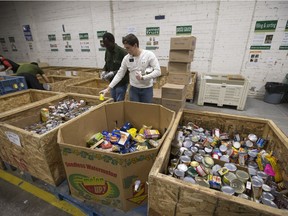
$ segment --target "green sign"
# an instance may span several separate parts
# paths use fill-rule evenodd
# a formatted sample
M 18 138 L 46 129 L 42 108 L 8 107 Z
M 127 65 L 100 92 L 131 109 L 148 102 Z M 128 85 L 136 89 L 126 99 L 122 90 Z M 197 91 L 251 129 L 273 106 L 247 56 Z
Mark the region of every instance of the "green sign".
M 270 45 L 264 46 L 258 45 L 260 46 L 253 45 L 255 46 L 250 46 L 250 50 L 270 50 L 271 45 L 270 47 Z
M 98 40 L 99 38 L 103 38 L 103 35 L 108 31 L 97 31 L 97 36 Z
M 71 34 L 62 34 L 63 39 L 64 41 L 69 40 L 71 40 Z
M 48 40 L 51 41 L 56 41 L 56 35 L 54 34 L 50 34 L 52 35 L 48 35 Z
M 146 27 L 146 36 L 155 35 L 159 35 L 160 33 L 160 27 Z
M 288 46 L 281 46 L 280 45 L 279 50 L 288 50 Z
M 255 32 L 271 32 L 275 31 L 275 28 L 276 30 L 278 20 L 270 20 L 268 21 L 257 21 L 255 27 Z
M 176 35 L 191 35 L 192 31 L 192 25 L 187 25 L 189 26 L 176 26 Z
M 155 50 L 159 48 L 157 47 L 154 46 L 150 47 L 146 47 L 146 50 Z
M 79 33 L 79 39 L 82 40 L 88 40 L 89 38 L 88 33 Z
M 57 52 L 59 50 L 57 49 L 51 49 L 52 52 Z

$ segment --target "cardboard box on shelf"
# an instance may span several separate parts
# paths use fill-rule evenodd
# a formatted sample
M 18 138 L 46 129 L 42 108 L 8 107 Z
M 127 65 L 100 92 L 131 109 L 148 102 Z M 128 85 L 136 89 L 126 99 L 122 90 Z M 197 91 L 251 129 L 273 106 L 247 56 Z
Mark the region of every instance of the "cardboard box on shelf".
M 90 112 L 80 118 L 73 120 L 67 125 L 62 126 L 58 134 L 58 139 L 69 185 L 72 196 L 88 203 L 99 203 L 127 211 L 133 208 L 138 207 L 147 201 L 147 187 L 146 183 L 150 169 L 157 155 L 159 149 L 166 136 L 173 124 L 174 112 L 160 105 L 129 102 L 121 102 L 111 103 Z M 158 147 L 142 151 L 137 151 L 130 153 L 122 154 L 96 149 L 91 149 L 86 147 L 86 141 L 94 134 L 100 131 L 111 131 L 117 127 L 123 126 L 128 121 L 134 128 L 139 129 L 146 125 L 159 130 L 161 137 Z M 139 188 L 135 191 L 136 180 Z
M 174 73 L 183 73 L 190 72 L 191 63 L 174 62 L 173 62 L 168 62 L 168 71 Z
M 188 50 L 170 50 L 169 55 L 169 61 L 174 62 L 181 62 L 188 63 L 193 61 L 194 53 L 194 51 Z
M 189 73 L 169 73 L 168 78 L 168 83 L 184 85 L 187 85 L 191 83 L 192 81 L 192 73 L 188 72 Z
M 162 86 L 162 99 L 165 98 L 167 99 L 182 100 L 185 98 L 186 92 L 186 87 L 185 85 L 181 85 L 175 84 L 166 83 L 166 84 Z
M 196 44 L 196 37 L 192 36 L 182 36 L 178 37 L 172 37 L 170 41 L 170 50 L 195 50 Z
M 154 87 L 153 92 L 153 103 L 156 104 L 161 104 L 161 99 L 162 101 L 161 94 L 161 89 L 155 89 Z
M 177 112 L 182 108 L 186 105 L 185 104 L 186 100 L 185 99 L 181 100 L 176 100 L 164 98 L 162 98 L 162 104 L 163 106 L 168 108 L 169 109 L 173 110 L 173 111 Z

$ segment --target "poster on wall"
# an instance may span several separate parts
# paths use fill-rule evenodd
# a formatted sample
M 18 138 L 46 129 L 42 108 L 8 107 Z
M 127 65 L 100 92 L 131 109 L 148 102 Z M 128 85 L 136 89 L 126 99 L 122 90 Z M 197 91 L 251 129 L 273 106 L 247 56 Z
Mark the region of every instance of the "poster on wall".
M 16 46 L 15 43 L 15 38 L 13 37 L 8 37 L 11 47 L 12 51 L 18 51 Z
M 101 51 L 105 51 L 107 49 L 104 47 L 103 40 L 103 35 L 108 31 L 97 31 L 97 37 L 99 40 L 100 48 L 97 50 Z
M 127 35 L 130 34 L 138 35 L 137 34 L 136 27 L 131 26 L 127 28 Z
M 281 44 L 279 48 L 279 50 L 288 50 L 288 19 L 286 23 L 286 24 L 283 38 Z
M 50 49 L 53 53 L 54 52 L 58 51 L 58 44 L 56 42 L 56 35 L 54 34 L 49 34 L 48 37 L 48 39 L 50 43 Z
M 65 46 L 64 44 L 65 48 L 65 52 L 73 52 L 73 50 L 71 42 L 71 34 L 62 34 L 63 41 L 65 41 Z
M 256 22 L 254 32 L 255 32 L 254 37 L 252 43 L 251 47 L 250 45 L 250 50 L 270 50 L 274 34 L 275 30 L 276 29 L 278 20 L 270 20 L 268 21 L 258 21 Z
M 22 26 L 23 30 L 23 31 L 26 41 L 33 41 L 32 33 L 31 32 L 30 25 L 24 25 Z
M 5 38 L 0 38 L 0 41 L 3 53 L 4 52 L 8 52 L 8 49 L 6 45 Z
M 177 36 L 186 35 L 191 35 L 192 33 L 192 25 L 187 25 L 183 26 L 176 26 L 176 34 Z
M 88 33 L 79 33 L 80 45 L 82 53 L 83 52 L 90 52 L 90 47 L 89 43 L 88 39 L 89 41 L 89 37 Z
M 159 39 L 156 37 L 160 35 L 160 27 L 146 27 L 146 34 L 147 38 L 146 45 L 146 50 L 154 50 L 159 49 Z

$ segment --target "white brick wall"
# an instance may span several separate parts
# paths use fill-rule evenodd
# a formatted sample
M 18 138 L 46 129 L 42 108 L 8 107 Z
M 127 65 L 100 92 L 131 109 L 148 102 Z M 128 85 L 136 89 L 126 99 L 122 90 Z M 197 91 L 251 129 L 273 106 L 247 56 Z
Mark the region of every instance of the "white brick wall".
M 196 49 L 194 59 L 190 70 L 196 71 L 200 74 L 206 72 L 241 74 L 249 78 L 251 85 L 249 96 L 262 97 L 265 91 L 264 86 L 267 81 L 281 82 L 288 71 L 287 51 L 278 50 L 284 36 L 284 27 L 288 19 L 288 1 L 222 1 L 110 1 L 72 2 L 68 1 L 58 2 L 1 2 L 1 8 L 5 8 L 0 15 L 0 36 L 5 38 L 9 52 L 2 53 L 0 45 L 0 52 L 8 58 L 19 62 L 36 61 L 47 62 L 51 65 L 99 67 L 104 67 L 104 51 L 99 51 L 100 41 L 97 37 L 97 31 L 109 31 L 113 33 L 118 44 L 122 46 L 122 37 L 128 33 L 128 29 L 133 29 L 139 40 L 141 49 L 146 47 L 146 42 L 149 38 L 146 34 L 146 27 L 160 27 L 159 44 L 159 49 L 154 51 L 158 58 L 161 65 L 167 66 L 170 44 L 170 37 L 176 35 L 176 25 L 192 25 L 192 34 L 197 37 Z M 270 50 L 262 50 L 258 64 L 249 64 L 250 46 L 255 35 L 254 30 L 256 21 L 279 20 Z M 79 33 L 89 33 L 90 52 L 81 52 L 80 46 Z M 73 52 L 64 52 L 65 43 L 62 39 L 63 30 L 61 25 L 65 25 L 65 33 L 71 33 Z M 47 34 L 56 34 L 59 52 L 51 52 Z M 30 42 L 25 41 L 22 25 L 30 24 L 34 41 Z M 18 52 L 12 52 L 8 40 L 9 36 L 15 37 Z M 154 20 L 155 15 L 165 15 L 165 20 Z M 33 50 L 29 50 L 29 43 L 33 45 Z

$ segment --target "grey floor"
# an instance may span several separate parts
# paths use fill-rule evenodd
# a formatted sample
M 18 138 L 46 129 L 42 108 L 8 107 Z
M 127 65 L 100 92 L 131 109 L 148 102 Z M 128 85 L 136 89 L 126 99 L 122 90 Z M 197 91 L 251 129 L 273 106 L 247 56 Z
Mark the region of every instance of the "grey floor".
M 65 212 L 64 212 L 34 196 L 29 193 L 24 191 L 18 187 L 6 182 L 0 178 L 0 215 L 7 216 L 23 215 L 36 216 L 45 216 L 47 215 L 60 216 L 69 215 Z M 215 112 L 249 116 L 256 117 L 267 118 L 273 120 L 278 127 L 288 136 L 288 103 L 278 104 L 277 105 L 265 103 L 265 102 L 259 99 L 248 98 L 246 104 L 245 110 L 239 111 L 234 108 L 228 107 L 206 106 L 200 106 L 196 105 L 196 102 L 192 103 L 186 103 L 186 108 L 190 109 L 210 111 Z M 136 215 L 130 212 L 126 215 Z M 124 213 L 120 215 L 124 215 Z

